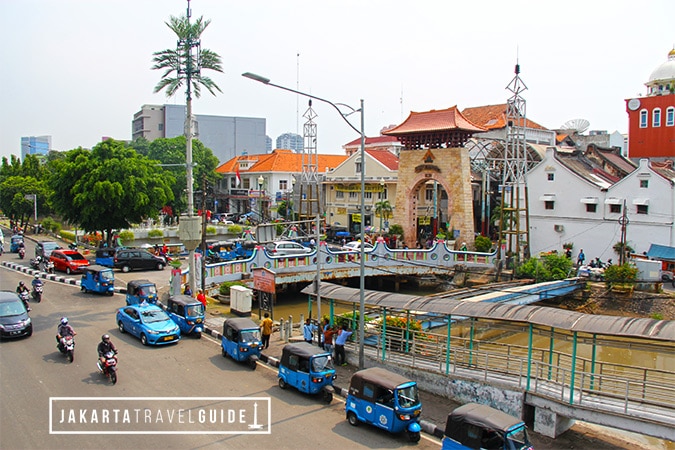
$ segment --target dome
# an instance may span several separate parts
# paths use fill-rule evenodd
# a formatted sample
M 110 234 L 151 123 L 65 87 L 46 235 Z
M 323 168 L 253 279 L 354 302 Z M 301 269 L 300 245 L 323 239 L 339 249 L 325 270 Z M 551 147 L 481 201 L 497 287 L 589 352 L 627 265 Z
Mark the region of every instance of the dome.
M 675 48 L 668 53 L 668 60 L 655 69 L 651 74 L 647 83 L 646 82 L 647 86 L 651 86 L 660 82 L 672 80 L 675 80 Z

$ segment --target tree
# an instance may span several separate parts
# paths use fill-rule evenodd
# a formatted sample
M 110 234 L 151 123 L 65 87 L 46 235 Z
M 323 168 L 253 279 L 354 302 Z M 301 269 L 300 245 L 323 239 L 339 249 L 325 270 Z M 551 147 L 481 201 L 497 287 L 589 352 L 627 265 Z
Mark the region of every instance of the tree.
M 0 208 L 7 217 L 14 221 L 22 227 L 24 226 L 28 218 L 32 217 L 34 212 L 34 200 L 31 198 L 26 198 L 26 195 L 33 194 L 37 195 L 37 202 L 41 205 L 46 197 L 46 189 L 44 184 L 33 177 L 27 176 L 11 176 L 6 178 L 0 184 Z
M 113 229 L 130 228 L 131 223 L 138 223 L 149 217 L 157 217 L 160 209 L 174 197 L 170 187 L 175 181 L 171 175 L 163 171 L 156 163 L 128 148 L 121 142 L 113 140 L 106 140 L 89 151 L 80 148 L 67 152 L 65 158 L 52 163 L 53 171 L 48 184 L 54 191 L 51 197 L 52 206 L 69 222 L 80 225 L 86 232 L 103 231 L 107 234 L 106 240 L 111 245 Z
M 533 279 L 537 282 L 541 282 L 565 279 L 568 277 L 572 269 L 572 261 L 563 255 L 552 254 L 544 256 L 541 260 L 537 258 L 530 258 L 517 268 L 517 278 L 528 278 Z
M 375 203 L 375 211 L 376 215 L 380 217 L 380 233 L 382 233 L 382 220 L 384 217 L 387 221 L 391 216 L 393 209 L 389 201 L 387 200 L 383 200 Z

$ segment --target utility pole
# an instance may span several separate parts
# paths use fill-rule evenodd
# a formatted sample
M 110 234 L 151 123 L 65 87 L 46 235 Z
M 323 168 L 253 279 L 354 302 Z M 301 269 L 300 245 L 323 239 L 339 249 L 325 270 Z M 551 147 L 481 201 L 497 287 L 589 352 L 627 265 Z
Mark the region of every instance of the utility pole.
M 206 243 L 206 217 L 207 219 L 206 210 L 207 182 L 206 174 L 203 174 L 202 179 L 202 201 L 201 205 L 202 219 L 202 227 L 201 234 L 202 238 L 201 247 L 202 251 L 201 266 L 201 289 L 205 294 L 205 275 L 207 250 Z
M 624 198 L 623 207 L 623 211 L 622 215 L 618 220 L 621 227 L 621 235 L 619 261 L 619 265 L 623 265 L 626 261 L 626 251 L 627 241 L 626 237 L 627 231 L 627 226 L 629 222 L 627 215 L 626 208 L 626 201 Z

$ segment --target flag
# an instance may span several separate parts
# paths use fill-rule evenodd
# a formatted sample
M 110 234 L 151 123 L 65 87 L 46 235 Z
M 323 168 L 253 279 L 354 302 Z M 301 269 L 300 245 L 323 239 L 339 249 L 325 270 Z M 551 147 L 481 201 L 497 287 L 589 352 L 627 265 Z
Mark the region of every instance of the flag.
M 235 185 L 238 187 L 241 183 L 241 179 L 239 170 L 239 166 L 237 163 L 236 170 L 236 174 L 235 172 L 236 177 L 236 181 Z

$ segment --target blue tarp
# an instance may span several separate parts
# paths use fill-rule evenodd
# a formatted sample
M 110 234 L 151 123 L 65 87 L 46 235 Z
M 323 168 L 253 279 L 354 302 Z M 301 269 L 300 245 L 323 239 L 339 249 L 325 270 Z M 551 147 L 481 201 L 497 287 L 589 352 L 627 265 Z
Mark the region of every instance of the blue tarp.
M 655 244 L 651 244 L 651 245 L 646 255 L 651 259 L 662 260 L 675 261 L 675 247 L 671 247 L 662 245 Z

